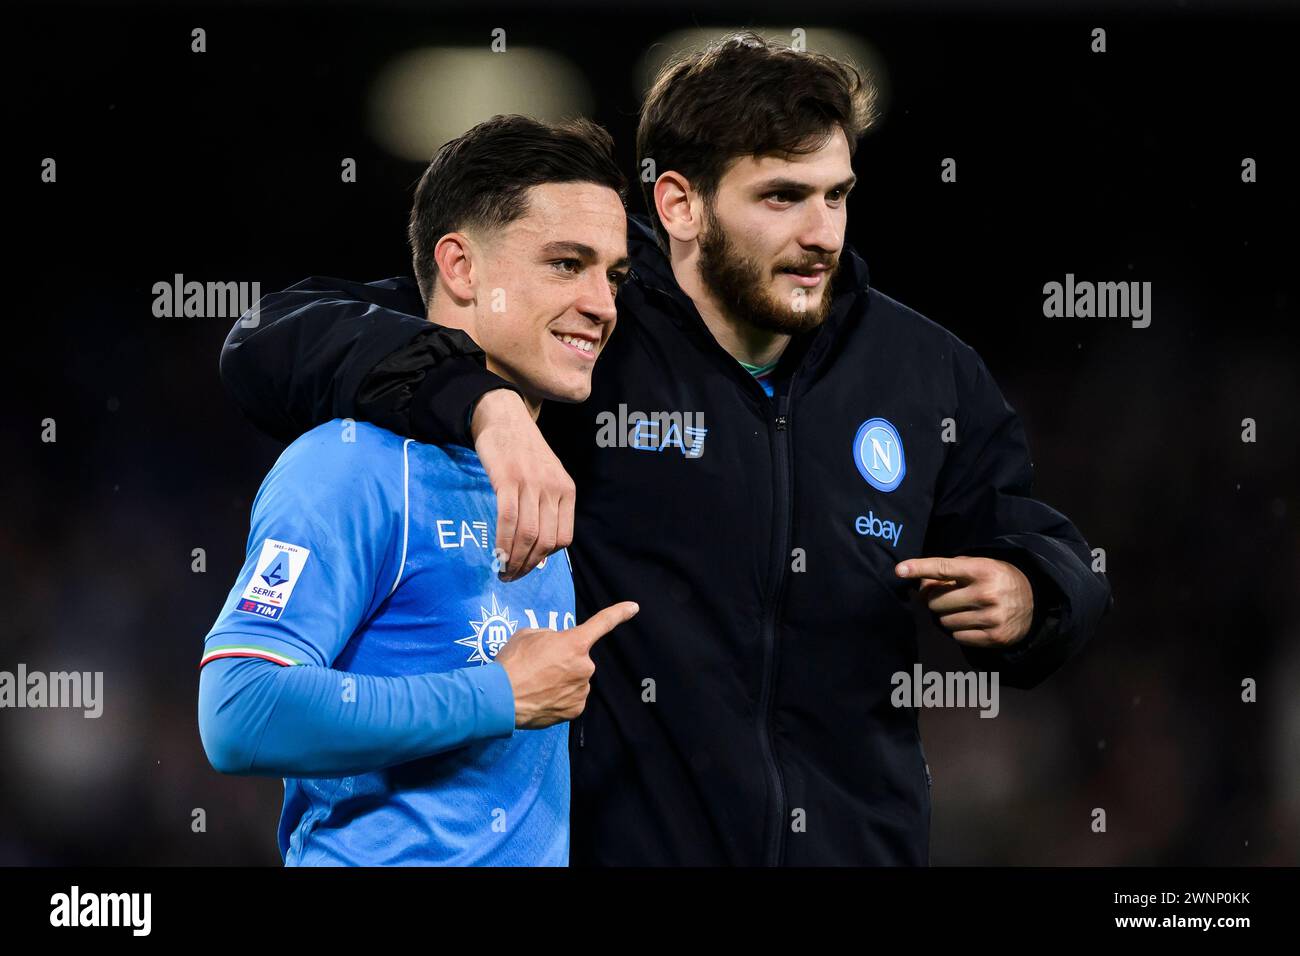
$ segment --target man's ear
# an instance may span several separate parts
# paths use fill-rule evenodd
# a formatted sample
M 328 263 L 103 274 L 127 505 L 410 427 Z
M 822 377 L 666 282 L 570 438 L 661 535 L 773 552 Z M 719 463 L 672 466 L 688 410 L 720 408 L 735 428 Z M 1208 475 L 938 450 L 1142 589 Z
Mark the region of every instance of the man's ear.
M 675 171 L 667 171 L 657 179 L 653 192 L 657 212 L 665 230 L 671 238 L 684 242 L 690 242 L 697 238 L 702 230 L 703 205 L 700 198 L 685 177 Z
M 477 276 L 476 271 L 476 259 L 482 253 L 463 232 L 452 232 L 443 236 L 435 246 L 433 254 L 437 268 L 437 285 L 442 287 L 454 301 L 460 304 L 466 304 L 474 299 Z

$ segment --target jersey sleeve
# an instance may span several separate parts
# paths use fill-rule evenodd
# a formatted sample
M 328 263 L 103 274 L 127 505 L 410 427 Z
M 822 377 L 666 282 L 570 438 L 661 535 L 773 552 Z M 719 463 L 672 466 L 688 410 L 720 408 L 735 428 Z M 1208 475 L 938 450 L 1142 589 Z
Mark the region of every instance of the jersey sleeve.
M 436 673 L 398 676 L 367 675 L 314 666 L 284 667 L 258 659 L 215 659 L 201 670 L 197 719 L 201 740 L 211 765 L 221 773 L 320 778 L 369 772 L 490 738 L 511 736 L 515 723 L 514 697 L 509 677 L 500 663 Z
M 1062 514 L 1031 494 L 1032 464 L 1022 422 L 1005 399 L 980 357 L 964 344 L 959 347 L 955 372 L 958 403 L 957 440 L 940 473 L 924 553 L 942 556 L 967 555 L 1000 559 L 1019 567 L 1033 587 L 1035 611 L 1029 634 L 1006 649 L 963 647 L 963 653 L 974 667 L 1000 671 L 1008 686 L 1032 688 L 1057 669 L 1090 639 L 1111 602 L 1110 587 L 1104 576 L 1091 571 L 1091 549 L 1077 528 Z
M 400 439 L 375 429 L 340 421 L 320 426 L 293 444 L 270 471 L 254 502 L 245 562 L 217 620 L 207 636 L 201 664 L 225 657 L 259 657 L 277 664 L 329 666 L 395 585 L 404 543 L 405 448 Z
M 512 687 L 503 665 L 406 676 L 367 675 L 330 667 L 359 628 L 378 611 L 399 582 L 406 554 L 409 442 L 370 426 L 340 421 L 323 424 L 294 443 L 272 469 L 255 499 L 245 563 L 206 642 L 200 665 L 199 732 L 211 764 L 220 772 L 323 777 L 370 771 L 514 731 L 515 716 Z

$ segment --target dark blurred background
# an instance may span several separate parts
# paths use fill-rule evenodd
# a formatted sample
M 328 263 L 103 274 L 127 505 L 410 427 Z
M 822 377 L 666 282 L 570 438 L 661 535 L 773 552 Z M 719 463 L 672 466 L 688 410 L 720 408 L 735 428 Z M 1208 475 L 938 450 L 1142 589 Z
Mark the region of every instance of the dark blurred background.
M 645 71 L 679 43 L 741 27 L 807 31 L 808 47 L 853 55 L 883 87 L 882 120 L 860 144 L 849 231 L 878 288 L 953 330 L 981 353 L 1026 423 L 1036 464 L 1036 490 L 1104 550 L 1116 608 L 1086 652 L 1034 692 L 1004 691 L 998 720 L 961 710 L 922 712 L 922 732 L 934 778 L 933 862 L 944 864 L 1295 864 L 1300 861 L 1300 702 L 1297 389 L 1296 13 L 1281 5 L 1148 3 L 1127 11 L 1104 5 L 869 4 L 811 0 L 797 5 L 553 4 L 542 10 L 491 3 L 410 5 L 64 6 L 7 9 L 10 299 L 5 319 L 1 571 L 11 590 L 0 614 L 0 669 L 104 671 L 104 716 L 94 721 L 73 710 L 0 710 L 0 864 L 275 864 L 280 780 L 222 777 L 207 765 L 196 729 L 197 664 L 203 640 L 242 562 L 251 497 L 281 448 L 243 421 L 217 380 L 217 353 L 233 318 L 155 318 L 154 282 L 258 281 L 267 293 L 313 274 L 372 280 L 410 271 L 404 231 L 413 185 L 434 145 L 495 112 L 586 113 L 611 129 L 629 177 L 637 173 L 633 134 Z M 1153 282 L 1153 323 L 1137 330 L 1121 319 L 1044 319 L 1043 283 L 1077 279 Z M 933 632 L 922 643 L 926 667 L 965 667 L 954 648 Z M 957 183 L 939 181 L 943 158 L 957 159 Z M 1106 809 L 1107 833 L 1091 832 L 1091 809 Z M 1244 158 L 1257 160 L 1258 183 L 1241 182 Z M 1258 682 L 1258 703 L 1241 702 L 1243 679 Z M 495 28 L 505 30 L 506 54 L 488 53 Z M 57 160 L 57 183 L 40 181 L 45 157 Z M 57 443 L 40 441 L 44 418 L 57 421 Z M 1095 27 L 1106 29 L 1106 53 L 1090 52 Z M 343 159 L 356 159 L 357 182 L 341 182 Z M 1257 421 L 1257 442 L 1241 441 L 1243 418 Z M 193 548 L 206 549 L 206 573 L 192 571 Z M 206 53 L 191 52 L 195 27 L 206 31 Z M 191 831 L 194 809 L 206 811 L 207 832 Z

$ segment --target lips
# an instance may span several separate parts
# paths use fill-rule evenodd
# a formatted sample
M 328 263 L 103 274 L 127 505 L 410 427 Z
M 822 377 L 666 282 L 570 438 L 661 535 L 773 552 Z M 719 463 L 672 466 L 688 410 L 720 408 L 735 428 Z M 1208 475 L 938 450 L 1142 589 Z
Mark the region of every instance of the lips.
M 568 349 L 586 358 L 594 359 L 599 346 L 600 339 L 594 336 L 572 333 L 552 331 L 552 336 L 562 345 Z
M 777 271 L 788 276 L 797 284 L 806 287 L 814 287 L 820 284 L 824 276 L 829 274 L 832 270 L 832 265 L 821 262 L 816 262 L 807 266 L 784 267 Z
M 782 273 L 792 279 L 797 284 L 807 287 L 817 286 L 822 280 L 827 271 L 825 267 L 818 267 L 807 270 L 782 270 Z

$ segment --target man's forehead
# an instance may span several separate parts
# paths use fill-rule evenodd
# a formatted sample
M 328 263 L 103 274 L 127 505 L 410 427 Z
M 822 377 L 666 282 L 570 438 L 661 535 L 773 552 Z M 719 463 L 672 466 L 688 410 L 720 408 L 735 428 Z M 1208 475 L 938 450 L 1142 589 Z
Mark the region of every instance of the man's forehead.
M 726 169 L 722 180 L 743 185 L 761 180 L 777 177 L 839 181 L 852 175 L 852 165 L 847 140 L 842 130 L 838 129 L 817 149 L 811 152 L 794 154 L 769 154 L 735 157 Z
M 601 256 L 616 259 L 626 256 L 626 215 L 617 193 L 612 189 L 592 183 L 547 183 L 531 187 L 527 194 L 527 213 L 507 225 L 504 231 L 508 236 L 533 242 L 573 241 L 592 247 Z

